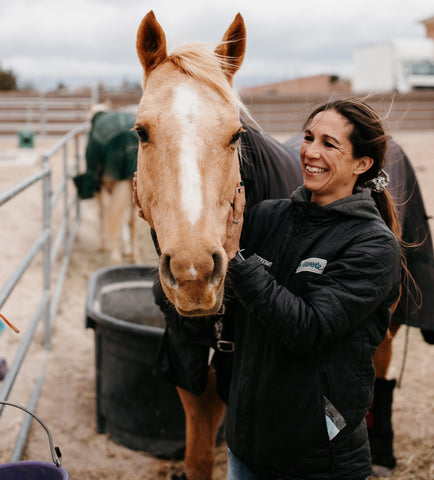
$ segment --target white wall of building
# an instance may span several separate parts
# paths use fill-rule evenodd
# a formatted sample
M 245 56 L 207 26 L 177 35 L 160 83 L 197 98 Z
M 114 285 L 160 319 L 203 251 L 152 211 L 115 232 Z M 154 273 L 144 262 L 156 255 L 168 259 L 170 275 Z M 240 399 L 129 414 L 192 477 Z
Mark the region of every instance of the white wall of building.
M 398 91 L 404 93 L 411 91 L 414 87 L 434 87 L 434 39 L 398 39 L 382 43 L 369 45 L 357 48 L 353 56 L 353 67 L 352 90 L 356 93 Z M 427 69 L 433 72 L 426 75 L 415 74 L 412 66 L 422 64 L 432 65 Z

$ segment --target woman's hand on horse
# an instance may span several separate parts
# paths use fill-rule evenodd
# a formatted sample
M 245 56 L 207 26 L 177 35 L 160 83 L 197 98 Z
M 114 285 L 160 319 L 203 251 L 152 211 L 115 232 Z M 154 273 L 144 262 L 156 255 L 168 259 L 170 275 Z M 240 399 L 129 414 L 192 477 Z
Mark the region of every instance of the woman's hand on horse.
M 230 261 L 233 257 L 234 258 L 239 248 L 239 243 L 243 222 L 243 214 L 246 202 L 244 184 L 241 182 L 237 184 L 235 192 L 233 204 L 233 208 L 230 210 L 227 221 L 227 233 L 224 248 Z
M 140 218 L 144 219 L 143 213 L 140 207 L 137 194 L 137 172 L 138 171 L 134 172 L 133 183 L 133 201 L 135 205 L 139 208 L 138 215 Z

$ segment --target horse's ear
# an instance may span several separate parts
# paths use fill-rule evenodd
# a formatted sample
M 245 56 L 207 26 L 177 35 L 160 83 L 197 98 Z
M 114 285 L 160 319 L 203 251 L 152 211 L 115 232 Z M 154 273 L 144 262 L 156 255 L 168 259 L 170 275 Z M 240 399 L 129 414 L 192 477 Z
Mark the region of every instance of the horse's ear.
M 138 29 L 136 46 L 139 59 L 146 73 L 148 73 L 167 58 L 166 39 L 163 29 L 157 21 L 153 11 L 151 10 L 143 19 Z
M 233 76 L 240 67 L 243 61 L 246 49 L 246 30 L 244 20 L 240 13 L 238 13 L 229 27 L 226 31 L 221 41 L 215 50 L 215 53 L 223 59 L 223 69 L 230 82 Z

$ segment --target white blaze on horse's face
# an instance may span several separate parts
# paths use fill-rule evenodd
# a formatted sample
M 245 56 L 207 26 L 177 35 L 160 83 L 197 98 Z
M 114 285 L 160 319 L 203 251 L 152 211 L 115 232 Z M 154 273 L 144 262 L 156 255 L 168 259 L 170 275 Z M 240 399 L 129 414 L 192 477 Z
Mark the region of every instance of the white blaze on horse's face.
M 181 314 L 187 316 L 208 315 L 217 313 L 222 305 L 228 260 L 223 247 L 226 236 L 227 221 L 237 182 L 240 178 L 237 144 L 241 124 L 239 118 L 240 104 L 231 87 L 233 75 L 242 63 L 245 50 L 245 29 L 242 17 L 238 14 L 214 52 L 195 45 L 184 46 L 168 56 L 164 32 L 151 11 L 142 21 L 137 35 L 137 53 L 144 69 L 143 94 L 138 111 L 136 125 L 140 141 L 138 152 L 136 200 L 142 209 L 144 217 L 156 232 L 161 253 L 159 271 L 162 287 L 167 297 Z
M 201 180 L 198 165 L 197 136 L 199 128 L 200 114 L 200 100 L 196 92 L 189 85 L 179 85 L 174 91 L 173 111 L 181 126 L 181 135 L 180 155 L 179 159 L 180 171 L 181 204 L 192 227 L 198 221 L 202 206 Z

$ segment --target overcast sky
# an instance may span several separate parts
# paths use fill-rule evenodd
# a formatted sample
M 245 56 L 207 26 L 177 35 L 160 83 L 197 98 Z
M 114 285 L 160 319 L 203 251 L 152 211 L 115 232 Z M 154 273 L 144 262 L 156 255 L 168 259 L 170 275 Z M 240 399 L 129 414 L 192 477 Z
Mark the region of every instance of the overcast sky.
M 118 85 L 123 81 L 140 82 L 141 72 L 135 49 L 135 39 L 138 25 L 145 14 L 152 8 L 166 33 L 169 46 L 177 46 L 190 41 L 218 41 L 238 11 L 243 15 L 247 29 L 247 53 L 245 61 L 236 79 L 237 87 L 255 85 L 304 76 L 327 73 L 351 79 L 353 50 L 359 46 L 399 38 L 425 38 L 425 27 L 419 22 L 434 15 L 433 0 L 185 0 L 0 0 L 0 67 L 14 71 L 21 85 L 29 82 L 40 88 L 53 88 L 60 82 L 72 87 L 84 84 L 103 82 L 109 85 Z

